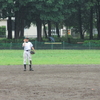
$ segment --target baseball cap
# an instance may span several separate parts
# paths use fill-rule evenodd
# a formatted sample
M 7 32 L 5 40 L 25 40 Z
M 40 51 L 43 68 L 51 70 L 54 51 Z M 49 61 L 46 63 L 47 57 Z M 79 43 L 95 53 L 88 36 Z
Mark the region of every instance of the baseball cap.
M 30 39 L 26 37 L 25 37 L 24 39 Z

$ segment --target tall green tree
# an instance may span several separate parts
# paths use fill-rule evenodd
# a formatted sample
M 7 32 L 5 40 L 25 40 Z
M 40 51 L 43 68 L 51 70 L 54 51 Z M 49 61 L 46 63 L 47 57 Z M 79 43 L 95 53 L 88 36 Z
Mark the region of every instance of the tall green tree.
M 15 38 L 20 38 L 24 37 L 24 30 L 25 24 L 25 20 L 27 20 L 26 15 L 27 17 L 27 13 L 29 12 L 27 9 L 27 4 L 31 2 L 33 0 L 23 0 L 25 1 L 21 0 L 14 0 L 14 6 L 15 20 Z
M 41 0 L 35 1 L 37 0 L 32 0 L 32 2 L 27 4 L 27 8 L 29 6 L 28 10 L 29 9 L 30 9 L 27 15 L 28 21 L 31 22 L 35 23 L 37 26 L 37 40 L 40 41 L 41 41 L 42 37 L 41 36 L 41 31 L 42 23 L 47 22 L 45 23 L 51 22 L 58 22 L 62 20 L 63 20 L 64 17 L 63 16 L 61 10 L 63 7 L 62 8 L 63 4 L 63 1 L 59 0 L 58 1 L 54 0 Z M 48 33 L 49 31 L 48 35 L 51 36 L 51 26 L 50 28 L 49 26 L 49 30 Z M 50 27 L 50 23 L 49 24 Z
M 8 16 L 8 19 L 7 24 L 8 22 L 7 26 L 8 28 L 7 27 L 8 31 L 8 39 L 12 39 L 12 19 L 10 18 L 12 18 L 14 13 L 13 12 L 13 8 L 12 10 L 13 6 L 13 0 L 0 0 L 0 3 L 1 15 L 0 17 L 3 18 L 7 18 Z
M 93 39 L 93 23 L 94 25 L 93 20 L 94 22 L 93 13 L 94 13 L 93 8 L 93 1 L 91 0 L 88 1 L 84 0 L 65 0 L 64 3 L 65 1 L 64 5 L 65 3 L 64 9 L 67 9 L 63 12 L 65 17 L 65 21 L 64 21 L 66 26 L 69 27 L 71 27 L 77 30 L 77 34 L 79 31 L 80 35 L 80 38 L 83 39 L 84 39 L 84 32 L 88 31 L 90 34 L 90 39 Z

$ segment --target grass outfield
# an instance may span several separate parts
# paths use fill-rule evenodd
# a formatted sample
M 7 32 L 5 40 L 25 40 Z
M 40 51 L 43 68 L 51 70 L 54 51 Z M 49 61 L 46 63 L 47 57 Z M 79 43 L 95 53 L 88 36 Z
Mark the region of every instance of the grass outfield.
M 100 50 L 36 50 L 36 54 L 34 55 L 32 55 L 33 63 L 33 64 L 37 65 L 50 64 L 48 65 L 57 64 L 64 64 L 62 65 L 69 64 L 100 64 Z M 23 50 L 0 50 L 0 65 L 22 65 L 23 63 Z

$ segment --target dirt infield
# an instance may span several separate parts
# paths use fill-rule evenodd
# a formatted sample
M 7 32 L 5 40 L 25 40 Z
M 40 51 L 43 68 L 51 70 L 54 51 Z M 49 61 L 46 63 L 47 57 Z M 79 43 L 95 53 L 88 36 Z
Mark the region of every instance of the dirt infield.
M 35 65 L 34 68 L 35 71 L 28 71 L 28 66 L 26 72 L 23 71 L 23 66 L 19 66 L 18 65 L 14 66 L 0 66 L 0 100 L 100 100 L 100 66 L 98 65 L 39 65 Z

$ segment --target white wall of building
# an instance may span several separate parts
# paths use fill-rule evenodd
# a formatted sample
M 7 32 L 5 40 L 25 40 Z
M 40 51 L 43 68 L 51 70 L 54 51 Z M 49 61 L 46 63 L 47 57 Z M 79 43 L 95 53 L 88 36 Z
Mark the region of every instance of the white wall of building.
M 37 36 L 37 29 L 35 25 L 31 25 L 31 27 L 29 28 L 24 29 L 24 33 L 25 37 L 32 38 L 36 38 Z

